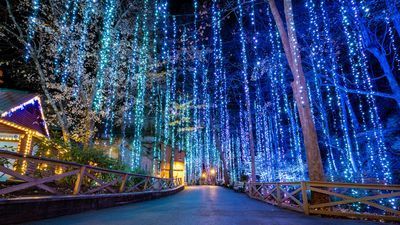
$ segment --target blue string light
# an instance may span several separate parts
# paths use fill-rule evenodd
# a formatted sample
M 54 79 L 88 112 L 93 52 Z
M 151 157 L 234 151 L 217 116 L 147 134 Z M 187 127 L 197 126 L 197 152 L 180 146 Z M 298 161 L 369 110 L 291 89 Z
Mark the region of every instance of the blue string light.
M 40 1 L 38 0 L 32 0 L 31 4 L 32 6 L 32 12 L 28 19 L 28 27 L 27 38 L 25 48 L 25 61 L 28 61 L 31 55 L 31 53 L 32 43 L 35 36 L 38 23 L 38 19 L 40 8 Z
M 238 9 L 239 13 L 238 19 L 239 27 L 240 38 L 241 48 L 241 54 L 242 66 L 241 73 L 243 81 L 245 100 L 245 104 L 246 110 L 245 115 L 247 119 L 247 134 L 249 137 L 249 147 L 250 155 L 254 154 L 253 137 L 253 128 L 251 116 L 251 103 L 249 87 L 248 68 L 247 50 L 246 45 L 245 35 L 243 21 L 243 15 L 242 2 L 239 0 L 237 0 Z M 253 158 L 252 161 L 254 160 Z

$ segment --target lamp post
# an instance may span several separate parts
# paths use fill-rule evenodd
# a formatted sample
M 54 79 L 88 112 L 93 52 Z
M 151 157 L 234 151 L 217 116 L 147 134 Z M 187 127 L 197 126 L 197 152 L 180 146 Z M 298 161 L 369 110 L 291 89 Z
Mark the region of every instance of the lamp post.
M 216 178 L 215 180 L 216 170 L 213 168 L 211 168 L 210 171 L 211 179 L 211 183 L 215 185 L 215 182 Z
M 207 175 L 206 172 L 203 172 L 201 177 L 202 177 L 201 181 L 202 180 L 204 181 L 199 183 L 201 184 L 204 184 L 206 180 Z

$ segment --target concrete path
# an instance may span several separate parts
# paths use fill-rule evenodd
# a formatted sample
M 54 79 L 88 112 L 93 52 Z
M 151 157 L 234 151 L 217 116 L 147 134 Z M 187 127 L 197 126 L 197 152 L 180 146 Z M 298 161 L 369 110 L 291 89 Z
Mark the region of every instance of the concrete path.
M 183 191 L 175 195 L 155 200 L 89 212 L 34 222 L 28 224 L 43 225 L 101 225 L 105 224 L 116 225 L 223 225 L 383 225 L 380 223 L 341 219 L 321 218 L 317 216 L 306 216 L 300 213 L 282 209 L 251 199 L 244 194 L 237 193 L 225 188 L 213 186 L 199 186 L 195 187 L 188 187 Z

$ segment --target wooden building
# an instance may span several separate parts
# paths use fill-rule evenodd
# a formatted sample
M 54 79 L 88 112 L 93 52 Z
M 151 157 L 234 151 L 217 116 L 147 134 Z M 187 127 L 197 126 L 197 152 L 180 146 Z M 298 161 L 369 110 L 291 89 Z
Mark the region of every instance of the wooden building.
M 35 143 L 37 143 L 43 138 L 48 138 L 49 134 L 42 109 L 40 97 L 38 95 L 32 94 L 26 92 L 8 89 L 0 89 L 0 149 L 21 153 L 25 155 L 31 155 L 35 148 Z
M 182 181 L 184 181 L 185 175 L 185 152 L 177 148 L 175 148 L 174 150 L 173 148 L 174 154 L 173 175 L 174 178 L 181 178 Z M 171 159 L 172 147 L 168 145 L 164 149 L 164 144 L 161 144 L 161 148 L 166 150 L 163 154 L 164 160 L 163 158 L 160 162 L 160 177 L 165 178 L 169 178 L 170 176 L 170 163 Z

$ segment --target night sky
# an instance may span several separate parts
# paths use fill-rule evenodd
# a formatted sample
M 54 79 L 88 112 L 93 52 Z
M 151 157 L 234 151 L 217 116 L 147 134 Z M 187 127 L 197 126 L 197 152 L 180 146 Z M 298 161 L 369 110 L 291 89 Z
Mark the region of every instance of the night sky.
M 173 15 L 192 14 L 193 12 L 193 5 L 192 7 L 193 1 L 191 0 L 172 0 L 169 2 L 170 6 L 170 13 Z

